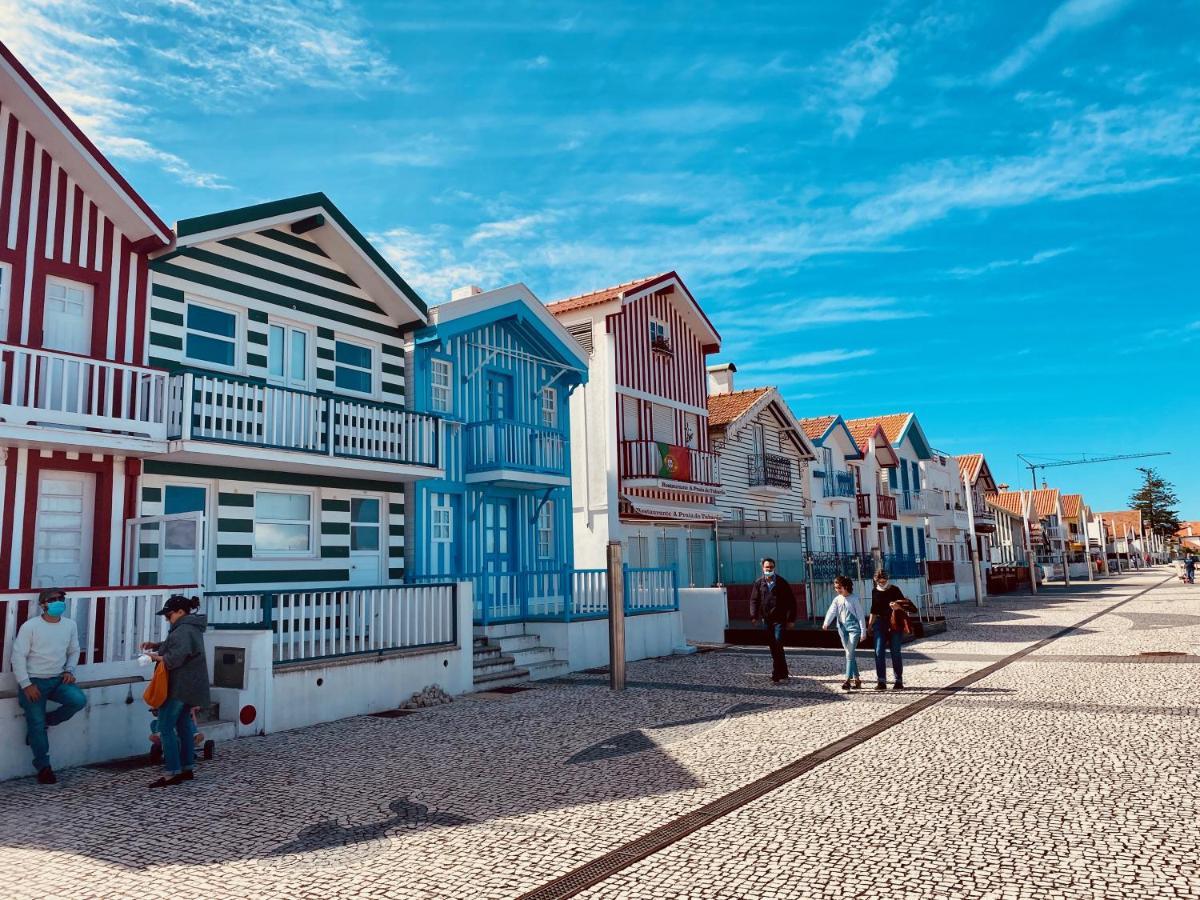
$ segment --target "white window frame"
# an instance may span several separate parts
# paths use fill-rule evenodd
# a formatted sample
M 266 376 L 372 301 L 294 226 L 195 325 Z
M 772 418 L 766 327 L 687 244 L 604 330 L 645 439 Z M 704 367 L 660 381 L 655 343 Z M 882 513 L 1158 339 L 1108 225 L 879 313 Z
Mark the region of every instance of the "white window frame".
M 316 502 L 316 491 L 299 488 L 290 487 L 286 490 L 275 490 L 257 489 L 254 493 L 254 500 L 252 524 L 253 548 L 254 556 L 262 558 L 313 558 L 317 552 L 315 536 L 316 532 L 315 518 Z M 308 548 L 304 550 L 273 550 L 263 549 L 258 546 L 256 530 L 259 523 L 268 524 L 299 524 L 301 520 L 269 519 L 260 518 L 258 498 L 262 494 L 299 495 L 307 496 L 309 503 L 309 513 L 307 521 L 309 532 Z
M 454 365 L 452 360 L 431 357 L 430 375 L 431 395 L 430 399 L 432 411 L 448 413 L 453 411 L 454 401 L 454 388 L 453 377 Z M 445 384 L 439 383 L 439 378 L 444 374 Z
M 554 558 L 554 501 L 548 500 L 539 508 L 536 529 L 536 555 L 539 560 L 549 560 Z
M 183 320 L 183 331 L 181 352 L 183 360 L 198 367 L 241 374 L 244 367 L 244 343 L 245 337 L 244 310 L 230 304 L 185 294 Z M 235 333 L 232 339 L 234 351 L 234 363 L 230 365 L 188 356 L 188 309 L 192 306 L 198 306 L 233 315 L 235 323 Z M 196 332 L 211 339 L 227 342 L 231 339 L 205 332 Z
M 433 503 L 430 508 L 430 542 L 439 545 L 447 545 L 453 542 L 453 504 L 448 500 Z M 441 512 L 445 514 L 444 522 L 439 520 Z M 444 534 L 440 529 L 445 528 Z
M 541 423 L 543 427 L 554 429 L 558 427 L 558 396 L 557 389 L 552 386 L 542 387 L 541 396 Z
M 649 318 L 649 336 L 651 343 L 657 338 L 662 338 L 669 346 L 670 342 L 670 330 L 668 324 L 659 319 L 655 318 Z
M 836 517 L 817 515 L 815 518 L 818 552 L 827 553 L 835 553 L 837 546 L 837 534 Z
M 381 387 L 380 366 L 381 349 L 380 345 L 366 340 L 335 334 L 333 341 L 334 358 L 332 362 L 333 366 L 333 389 L 339 393 L 373 399 L 377 397 Z M 368 350 L 371 354 L 371 365 L 369 369 L 346 363 L 339 363 L 336 358 L 337 344 L 342 343 L 362 349 Z M 358 372 L 368 372 L 371 379 L 371 391 L 365 392 L 340 386 L 337 382 L 337 371 L 340 366 Z
M 0 262 L 0 340 L 7 340 L 9 317 L 9 302 L 11 294 L 12 268 L 9 263 Z
M 302 325 L 290 320 L 269 317 L 267 324 L 268 332 L 266 380 L 271 383 L 307 390 L 312 389 L 315 367 L 315 330 L 310 326 Z M 284 332 L 284 376 L 273 376 L 270 372 L 270 331 L 272 327 L 282 328 Z M 291 332 L 299 332 L 305 334 L 304 380 L 298 381 L 291 377 L 290 371 L 291 357 Z
M 349 499 L 351 506 L 349 524 L 350 529 L 349 544 L 350 552 L 363 554 L 382 553 L 387 545 L 384 520 L 387 510 L 387 503 L 386 498 L 378 494 L 369 493 L 353 494 Z M 355 527 L 366 528 L 375 528 L 377 533 L 377 546 L 373 549 L 354 549 L 354 531 Z M 378 505 L 378 514 L 375 519 L 367 521 L 356 521 L 353 516 L 354 501 L 375 501 Z

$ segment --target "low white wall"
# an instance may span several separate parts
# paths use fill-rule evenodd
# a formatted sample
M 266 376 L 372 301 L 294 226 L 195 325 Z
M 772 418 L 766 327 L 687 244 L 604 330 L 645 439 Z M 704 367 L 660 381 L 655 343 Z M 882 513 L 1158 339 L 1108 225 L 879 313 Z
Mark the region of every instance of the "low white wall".
M 240 648 L 245 650 L 245 664 L 244 681 L 242 689 L 212 687 L 212 700 L 219 705 L 220 719 L 234 721 L 234 734 L 238 737 L 267 733 L 267 712 L 271 707 L 273 683 L 272 648 L 272 634 L 266 630 L 217 630 L 209 629 L 204 636 L 211 684 L 220 648 Z M 241 722 L 240 713 L 246 708 L 254 716 L 246 723 Z
M 684 638 L 688 641 L 699 643 L 724 643 L 725 639 L 724 633 L 729 621 L 726 593 L 725 588 L 681 588 L 678 593 Z
M 89 705 L 67 722 L 49 729 L 51 767 L 58 769 L 100 762 L 149 752 L 152 715 L 141 697 L 146 685 L 142 682 L 84 688 Z M 15 696 L 5 696 L 0 702 L 0 780 L 34 775 L 31 750 L 26 744 L 25 716 Z
M 418 691 L 435 684 L 454 696 L 469 692 L 473 686 L 472 596 L 468 585 L 458 591 L 458 647 L 432 651 L 413 651 L 381 657 L 353 657 L 321 664 L 275 668 L 267 707 L 265 728 L 269 733 L 396 708 Z
M 607 665 L 609 661 L 607 618 L 567 623 L 526 623 L 526 633 L 537 634 L 543 644 L 554 648 L 556 658 L 567 662 L 571 671 Z M 683 652 L 686 648 L 683 627 L 683 618 L 680 612 L 672 612 L 640 614 L 625 617 L 626 660 L 630 661 L 670 655 L 677 651 Z

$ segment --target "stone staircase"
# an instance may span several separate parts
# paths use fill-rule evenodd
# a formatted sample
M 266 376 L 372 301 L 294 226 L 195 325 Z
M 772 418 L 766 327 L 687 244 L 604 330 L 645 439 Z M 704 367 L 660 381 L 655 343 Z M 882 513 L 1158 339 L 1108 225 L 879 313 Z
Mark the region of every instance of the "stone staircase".
M 476 690 L 487 690 L 549 678 L 564 674 L 568 671 L 567 663 L 555 658 L 554 648 L 543 646 L 537 634 L 526 634 L 523 624 L 488 626 L 485 634 L 481 628 L 475 635 L 473 650 L 473 680 Z

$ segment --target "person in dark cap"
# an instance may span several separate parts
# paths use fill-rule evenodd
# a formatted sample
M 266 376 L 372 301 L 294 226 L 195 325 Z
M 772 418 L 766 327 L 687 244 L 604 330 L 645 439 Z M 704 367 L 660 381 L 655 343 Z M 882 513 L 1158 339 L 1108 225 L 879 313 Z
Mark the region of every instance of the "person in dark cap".
M 158 730 L 163 752 L 164 776 L 151 783 L 150 788 L 174 786 L 193 779 L 195 726 L 192 715 L 192 708 L 206 706 L 210 703 L 209 680 L 203 636 L 207 626 L 207 617 L 196 612 L 201 604 L 199 598 L 172 595 L 157 614 L 165 617 L 170 625 L 166 641 L 148 642 L 141 646 L 152 659 L 166 666 L 168 677 L 168 698 L 157 712 Z

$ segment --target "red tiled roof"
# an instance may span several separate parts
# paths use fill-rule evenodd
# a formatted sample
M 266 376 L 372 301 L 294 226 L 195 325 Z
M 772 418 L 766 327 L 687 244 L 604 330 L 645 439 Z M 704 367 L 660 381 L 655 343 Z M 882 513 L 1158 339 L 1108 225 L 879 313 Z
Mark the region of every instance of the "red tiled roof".
M 801 419 L 800 424 L 806 435 L 812 440 L 819 440 L 826 432 L 832 423 L 837 419 L 836 415 L 825 416 Z
M 1023 509 L 1022 496 L 1020 492 L 1000 492 L 987 495 L 986 500 L 992 504 L 1003 509 L 1012 514 L 1018 516 L 1023 516 Z
M 607 288 L 547 303 L 547 309 L 552 313 L 557 314 L 604 303 L 620 298 L 624 294 L 634 292 L 655 281 L 665 278 L 674 273 L 666 272 L 637 279 Z
M 969 483 L 973 484 L 977 478 L 982 467 L 984 456 L 980 453 L 973 453 L 957 456 L 956 458 L 959 465 L 960 471 L 966 478 Z
M 914 413 L 907 412 L 905 413 L 893 414 L 849 420 L 847 424 L 853 434 L 857 434 L 854 426 L 859 425 L 864 427 L 869 424 L 878 424 L 883 430 L 885 435 L 890 443 L 894 444 L 898 443 L 905 428 Z
M 859 419 L 846 422 L 847 427 L 856 444 L 863 453 L 867 452 L 869 440 L 881 427 L 877 420 L 871 419 Z M 887 437 L 885 431 L 883 436 Z
M 713 395 L 708 398 L 708 427 L 725 427 L 737 419 L 753 406 L 763 395 L 773 389 L 769 387 L 762 387 L 723 394 Z
M 1200 537 L 1200 521 L 1181 522 L 1181 526 L 1174 536 L 1181 538 L 1188 537 Z
M 1142 530 L 1142 514 L 1140 510 L 1123 510 L 1096 513 L 1102 516 L 1106 523 L 1119 526 L 1117 530 L 1123 534 L 1126 527 L 1136 533 L 1140 534 Z
M 1032 490 L 1032 512 L 1038 519 L 1059 514 L 1059 489 L 1046 489 Z
M 1069 518 L 1078 518 L 1082 512 L 1083 498 L 1081 494 L 1064 494 L 1061 498 L 1062 508 L 1064 517 Z

